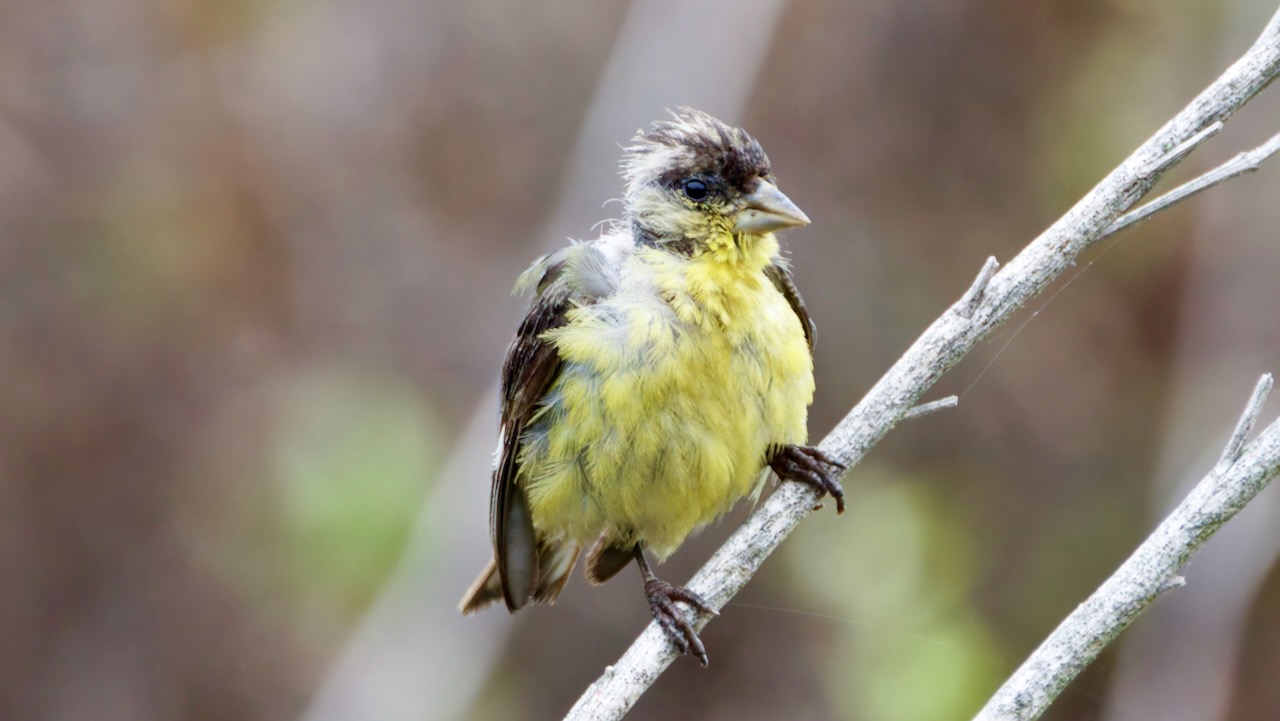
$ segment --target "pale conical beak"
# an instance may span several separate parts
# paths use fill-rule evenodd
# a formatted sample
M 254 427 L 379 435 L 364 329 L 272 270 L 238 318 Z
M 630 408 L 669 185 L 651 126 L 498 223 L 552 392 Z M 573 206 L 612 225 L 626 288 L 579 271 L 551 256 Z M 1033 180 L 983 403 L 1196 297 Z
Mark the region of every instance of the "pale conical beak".
M 762 179 L 758 179 L 754 191 L 745 197 L 746 208 L 735 215 L 735 232 L 762 234 L 785 228 L 807 225 L 811 220 L 793 202 L 774 185 Z

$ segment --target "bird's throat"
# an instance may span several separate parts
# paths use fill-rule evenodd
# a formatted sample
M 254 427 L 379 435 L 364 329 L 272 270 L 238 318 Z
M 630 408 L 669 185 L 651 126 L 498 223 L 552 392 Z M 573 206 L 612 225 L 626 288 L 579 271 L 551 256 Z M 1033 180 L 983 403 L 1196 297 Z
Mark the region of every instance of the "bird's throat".
M 763 270 L 777 259 L 779 245 L 772 234 L 734 236 L 726 234 L 699 243 L 696 251 L 686 258 L 678 258 L 669 253 L 655 250 L 650 252 L 648 261 L 655 272 L 652 277 L 660 293 L 684 322 L 702 326 L 712 326 L 736 339 L 758 309 L 761 294 L 773 289 Z
M 695 252 L 694 260 L 727 266 L 726 270 L 735 269 L 744 274 L 751 275 L 759 274 L 776 259 L 779 251 L 778 243 L 773 233 L 759 234 L 722 232 L 711 236 L 699 244 L 699 249 Z

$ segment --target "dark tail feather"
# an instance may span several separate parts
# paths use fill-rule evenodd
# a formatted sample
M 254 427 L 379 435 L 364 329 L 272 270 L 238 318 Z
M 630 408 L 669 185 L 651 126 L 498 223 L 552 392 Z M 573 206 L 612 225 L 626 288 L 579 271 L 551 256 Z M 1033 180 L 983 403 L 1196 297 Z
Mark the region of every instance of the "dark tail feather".
M 490 561 L 464 596 L 459 605 L 459 609 L 464 616 L 477 612 L 504 598 L 495 561 Z
M 560 594 L 576 563 L 580 548 L 576 543 L 568 542 L 540 544 L 538 566 L 540 574 L 531 596 L 532 600 L 537 603 L 553 604 Z M 464 596 L 458 607 L 464 616 L 480 611 L 494 603 L 504 600 L 502 586 L 496 563 L 491 560 Z
M 589 582 L 595 585 L 602 584 L 614 576 L 634 559 L 633 546 L 626 547 L 610 544 L 603 535 L 596 541 L 588 555 L 586 571 L 586 575 Z
M 532 599 L 538 603 L 553 604 L 562 591 L 578 559 L 580 548 L 578 544 L 573 542 L 543 543 L 540 549 L 539 560 L 541 575 Z

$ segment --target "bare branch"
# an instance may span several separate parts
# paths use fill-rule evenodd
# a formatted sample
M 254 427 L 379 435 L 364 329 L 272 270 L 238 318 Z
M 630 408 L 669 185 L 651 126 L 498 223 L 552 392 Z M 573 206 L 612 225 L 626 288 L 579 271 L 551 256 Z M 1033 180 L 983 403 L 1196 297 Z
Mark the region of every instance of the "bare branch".
M 1072 265 L 1081 253 L 1098 242 L 1121 214 L 1133 207 L 1173 164 L 1157 162 L 1216 122 L 1225 121 L 1280 74 L 1280 15 L 1278 11 L 1254 45 L 1192 102 L 1136 150 L 1070 210 L 992 277 L 969 315 L 947 312 L 934 322 L 855 407 L 819 445 L 824 452 L 852 468 L 902 418 L 928 388 L 985 337 Z M 718 610 L 744 586 L 764 561 L 812 510 L 818 501 L 815 491 L 801 484 L 785 483 L 767 498 L 687 585 Z M 677 655 L 658 624 L 651 623 L 616 664 L 587 689 L 566 718 L 576 721 L 610 721 L 620 719 Z M 694 625 L 701 629 L 710 619 L 699 618 Z
M 1142 612 L 1164 592 L 1184 585 L 1186 580 L 1176 573 L 1203 543 L 1259 493 L 1280 470 L 1280 421 L 1274 422 L 1242 453 L 1217 465 L 1153 533 L 1097 591 L 1073 611 L 1010 678 L 975 717 L 973 721 L 1028 721 L 1038 718 L 1066 686 Z M 1246 435 L 1271 384 L 1271 375 L 1262 376 L 1228 448 Z

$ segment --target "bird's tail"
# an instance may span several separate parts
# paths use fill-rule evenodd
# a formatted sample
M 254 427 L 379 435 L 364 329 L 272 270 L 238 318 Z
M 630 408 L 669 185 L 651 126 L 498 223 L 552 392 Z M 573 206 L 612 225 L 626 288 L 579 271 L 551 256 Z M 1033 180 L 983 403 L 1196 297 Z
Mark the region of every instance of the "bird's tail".
M 464 616 L 477 612 L 503 598 L 500 580 L 495 562 L 491 559 L 479 576 L 465 594 L 459 605 L 459 609 Z
M 540 544 L 538 558 L 538 580 L 531 598 L 534 603 L 553 604 L 563 589 L 576 563 L 581 548 L 577 543 L 569 541 L 544 541 Z M 495 561 L 490 561 L 464 596 L 459 605 L 459 609 L 464 616 L 475 613 L 504 598 L 501 580 Z M 523 605 L 513 607 L 508 603 L 512 613 Z

